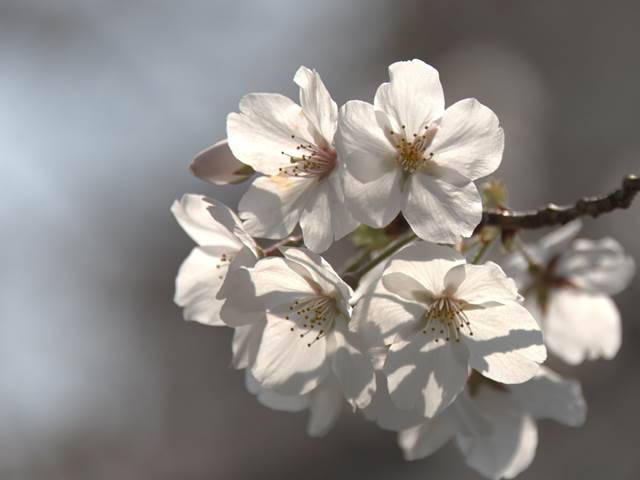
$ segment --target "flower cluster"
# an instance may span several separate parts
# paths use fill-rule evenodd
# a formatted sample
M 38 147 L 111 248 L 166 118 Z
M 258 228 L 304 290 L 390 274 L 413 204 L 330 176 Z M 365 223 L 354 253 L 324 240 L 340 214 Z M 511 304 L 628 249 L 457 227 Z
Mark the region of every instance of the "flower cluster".
M 384 429 L 398 431 L 398 443 L 408 460 L 423 458 L 454 438 L 469 466 L 488 478 L 512 478 L 531 464 L 537 444 L 536 419 L 549 418 L 574 427 L 584 422 L 586 409 L 579 384 L 543 367 L 548 352 L 571 364 L 600 357 L 612 358 L 620 347 L 620 316 L 609 296 L 623 290 L 634 274 L 634 263 L 615 240 L 573 240 L 580 226 L 572 223 L 530 246 L 520 241 L 519 232 L 480 227 L 484 199 L 474 182 L 495 172 L 502 159 L 504 135 L 494 112 L 474 99 L 465 99 L 446 108 L 437 70 L 419 60 L 397 62 L 389 67 L 390 81 L 379 86 L 372 104 L 353 100 L 338 108 L 317 72 L 301 66 L 293 79 L 300 89 L 299 104 L 279 94 L 256 93 L 242 97 L 238 112 L 227 117 L 227 139 L 198 154 L 191 166 L 193 174 L 215 185 L 252 180 L 240 202 L 238 215 L 217 200 L 187 194 L 171 208 L 178 222 L 197 245 L 181 266 L 176 281 L 175 303 L 184 308 L 184 319 L 233 328 L 233 367 L 245 370 L 247 390 L 268 408 L 289 411 L 309 410 L 308 435 L 319 436 L 329 431 L 345 402 Z M 339 274 L 320 254 L 347 234 L 361 253 Z M 505 193 L 494 183 L 484 190 L 485 205 L 507 210 Z M 498 263 L 482 261 L 488 247 L 500 240 L 509 253 Z

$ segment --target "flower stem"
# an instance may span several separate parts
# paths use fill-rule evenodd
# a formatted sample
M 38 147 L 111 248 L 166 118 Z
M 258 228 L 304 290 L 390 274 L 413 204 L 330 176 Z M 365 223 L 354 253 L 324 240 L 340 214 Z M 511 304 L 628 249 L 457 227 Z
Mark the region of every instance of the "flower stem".
M 534 267 L 538 266 L 538 264 L 529 253 L 526 248 L 522 241 L 518 238 L 516 238 L 514 244 L 516 249 L 523 257 L 527 262 L 530 267 Z
M 373 250 L 369 247 L 363 249 L 363 251 L 344 267 L 344 273 L 349 273 L 357 270 L 365 264 L 369 259 L 370 261 L 371 254 Z
M 483 257 L 484 257 L 487 252 L 493 241 L 494 240 L 491 240 L 487 242 L 484 242 L 473 258 L 471 262 L 473 264 L 478 264 Z
M 302 241 L 302 237 L 299 235 L 292 235 L 281 240 L 262 250 L 264 257 L 279 255 L 279 251 L 280 247 L 287 246 L 296 246 L 300 245 Z
M 415 234 L 411 231 L 397 239 L 380 252 L 377 256 L 365 263 L 360 267 L 351 271 L 346 273 L 343 278 L 344 281 L 353 287 L 357 285 L 362 276 L 371 270 L 376 266 L 388 258 L 401 248 L 417 238 Z

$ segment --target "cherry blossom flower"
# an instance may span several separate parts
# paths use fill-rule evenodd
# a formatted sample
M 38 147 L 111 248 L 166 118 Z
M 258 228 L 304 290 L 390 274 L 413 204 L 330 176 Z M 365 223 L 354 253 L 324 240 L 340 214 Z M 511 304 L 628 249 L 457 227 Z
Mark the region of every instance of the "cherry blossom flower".
M 245 382 L 248 391 L 256 396 L 259 402 L 270 409 L 289 412 L 298 412 L 309 409 L 309 419 L 307 425 L 307 434 L 312 437 L 322 437 L 333 427 L 341 412 L 344 399 L 341 387 L 334 376 L 329 376 L 310 392 L 303 395 L 283 395 L 271 390 L 265 389 L 253 376 L 249 370 L 245 371 Z
M 216 326 L 224 325 L 220 318 L 220 311 L 224 301 L 215 297 L 222 287 L 229 273 L 235 271 L 242 266 L 253 266 L 258 258 L 258 248 L 252 238 L 244 231 L 241 221 L 230 209 L 220 202 L 199 195 L 185 194 L 180 200 L 173 203 L 171 210 L 179 224 L 192 239 L 198 244 L 182 264 L 176 278 L 175 303 L 184 308 L 184 319 Z
M 362 350 L 359 339 L 349 328 L 351 309 L 349 302 L 352 292 L 323 258 L 307 250 L 296 248 L 282 248 L 284 257 L 270 257 L 258 261 L 254 268 L 241 268 L 245 276 L 237 275 L 227 289 L 225 306 L 244 314 L 228 318 L 223 312 L 223 318 L 228 325 L 235 327 L 255 323 L 257 312 L 266 321 L 251 370 L 252 374 L 264 388 L 285 395 L 303 395 L 309 393 L 330 377 L 335 376 L 349 402 L 361 409 L 368 404 L 375 389 L 375 380 L 371 362 Z
M 336 150 L 333 146 L 333 138 L 337 127 L 338 109 L 317 72 L 301 66 L 294 78 L 300 89 L 300 107 L 288 98 L 278 94 L 256 93 L 247 95 L 240 101 L 240 113 L 231 113 L 227 120 L 228 141 L 232 152 L 238 159 L 264 175 L 254 181 L 240 201 L 239 215 L 245 222 L 245 227 L 253 236 L 279 239 L 289 235 L 299 221 L 306 246 L 316 252 L 324 251 L 336 240 L 351 232 L 358 225 L 342 204 L 344 199 Z
M 236 184 L 248 179 L 253 173 L 253 169 L 237 160 L 229 148 L 226 138 L 207 148 L 195 156 L 189 168 L 191 172 L 197 177 L 207 182 L 217 185 Z
M 384 83 L 378 88 L 373 105 L 360 101 L 350 101 L 342 108 L 336 143 L 339 155 L 344 165 L 344 184 L 346 205 L 357 220 L 373 227 L 384 227 L 401 211 L 416 234 L 423 239 L 439 243 L 454 243 L 462 237 L 469 237 L 482 216 L 481 197 L 473 181 L 493 173 L 500 165 L 505 137 L 495 114 L 475 99 L 461 100 L 445 110 L 443 92 L 436 69 L 419 60 L 393 63 L 389 68 L 390 82 Z
M 626 288 L 635 272 L 635 263 L 618 242 L 611 238 L 606 238 L 596 241 L 575 238 L 581 227 L 580 222 L 573 222 L 545 236 L 535 245 L 524 246 L 530 258 L 528 262 L 522 255 L 515 255 L 506 261 L 505 267 L 516 280 L 526 297 L 525 305 L 539 322 L 544 332 L 546 344 L 550 351 L 569 364 L 578 364 L 586 359 L 593 360 L 599 358 L 611 359 L 617 354 L 621 343 L 621 324 L 619 311 L 610 297 Z
M 543 367 L 538 372 L 534 378 L 523 384 L 505 386 L 488 382 L 482 382 L 476 386 L 472 394 L 462 393 L 454 403 L 441 414 L 401 432 L 397 438 L 407 460 L 416 460 L 428 456 L 454 438 L 468 465 L 486 477 L 492 479 L 513 478 L 527 468 L 533 460 L 538 442 L 536 419 L 551 419 L 569 426 L 579 426 L 585 421 L 586 407 L 579 382 L 563 379 L 553 372 Z
M 531 315 L 520 303 L 515 284 L 496 264 L 470 265 L 453 249 L 418 241 L 395 255 L 374 288 L 372 295 L 363 298 L 355 307 L 354 324 L 367 347 L 388 346 L 388 352 L 382 369 L 387 378 L 389 391 L 394 404 L 402 410 L 414 411 L 423 416 L 432 417 L 447 407 L 463 389 L 471 368 L 500 383 L 520 383 L 531 379 L 547 356 L 540 329 Z

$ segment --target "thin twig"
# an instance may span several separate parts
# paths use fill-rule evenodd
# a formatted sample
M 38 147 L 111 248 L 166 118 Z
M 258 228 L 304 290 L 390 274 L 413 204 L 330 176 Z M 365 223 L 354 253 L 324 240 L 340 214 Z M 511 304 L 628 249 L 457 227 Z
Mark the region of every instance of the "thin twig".
M 370 260 L 372 251 L 373 250 L 369 247 L 363 249 L 363 251 L 358 254 L 353 260 L 347 263 L 343 270 L 345 274 L 356 270 L 363 266 L 366 262 Z
M 287 246 L 296 246 L 301 244 L 302 240 L 302 236 L 298 235 L 292 235 L 281 240 L 262 250 L 265 257 L 270 256 L 277 255 L 280 247 Z
M 343 277 L 344 281 L 353 287 L 358 283 L 361 277 L 401 248 L 417 238 L 415 234 L 411 231 L 397 239 L 380 252 L 377 256 L 373 258 L 356 270 L 351 272 L 346 273 Z
M 477 252 L 473 258 L 470 263 L 474 264 L 478 264 L 483 257 L 484 257 L 492 243 L 493 243 L 493 240 L 491 240 L 487 242 L 483 242 L 482 245 Z
M 578 200 L 575 204 L 563 207 L 552 204 L 538 210 L 530 211 L 485 211 L 481 222 L 475 231 L 484 226 L 496 226 L 505 229 L 532 229 L 565 224 L 582 216 L 596 217 L 616 209 L 626 209 L 631 205 L 635 196 L 640 190 L 640 179 L 634 175 L 628 175 L 623 179 L 621 187 L 608 195 L 597 197 L 584 197 Z

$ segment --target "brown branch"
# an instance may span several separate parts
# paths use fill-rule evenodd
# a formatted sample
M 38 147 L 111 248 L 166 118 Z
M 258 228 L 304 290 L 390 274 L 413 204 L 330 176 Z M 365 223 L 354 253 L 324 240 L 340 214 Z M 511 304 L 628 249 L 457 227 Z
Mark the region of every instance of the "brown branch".
M 626 209 L 631 205 L 635 196 L 640 190 L 640 179 L 634 175 L 628 175 L 623 179 L 621 187 L 608 195 L 597 197 L 583 197 L 574 204 L 569 206 L 559 206 L 552 204 L 538 210 L 530 211 L 485 211 L 481 222 L 476 229 L 477 232 L 482 226 L 495 226 L 510 230 L 525 229 L 533 229 L 557 225 L 562 225 L 583 216 L 597 217 L 601 214 L 617 209 Z

